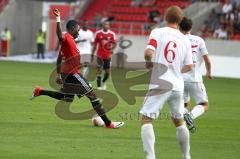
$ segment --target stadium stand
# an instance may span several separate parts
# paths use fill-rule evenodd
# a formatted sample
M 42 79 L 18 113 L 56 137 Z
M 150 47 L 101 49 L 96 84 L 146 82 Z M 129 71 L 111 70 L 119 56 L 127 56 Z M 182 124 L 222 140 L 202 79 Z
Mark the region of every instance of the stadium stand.
M 229 40 L 240 40 L 240 4 L 235 1 L 229 1 L 231 0 L 222 2 L 222 10 L 219 12 L 212 10 L 207 21 L 205 21 L 205 22 L 201 28 L 200 27 L 201 36 L 205 38 L 211 38 Z
M 9 0 L 0 0 L 0 14 L 2 11 L 6 6 L 9 2 Z
M 86 10 L 80 18 L 80 20 L 86 20 L 93 21 L 89 24 L 93 27 L 92 30 L 96 30 L 97 27 L 99 22 L 104 19 L 109 19 L 114 20 L 114 23 L 112 23 L 112 30 L 118 33 L 124 34 L 141 35 L 148 35 L 149 33 L 149 27 L 147 27 L 153 25 L 152 24 L 149 19 L 148 15 L 152 8 L 152 6 L 157 6 L 158 9 L 161 15 L 163 15 L 165 8 L 166 8 L 172 5 L 177 5 L 181 7 L 181 8 L 185 8 L 191 4 L 191 1 L 187 0 L 155 0 L 150 3 L 149 2 L 147 7 L 142 3 L 137 6 L 133 6 L 133 0 L 126 0 L 122 1 L 118 0 L 93 0 Z M 95 12 L 92 11 L 94 10 Z

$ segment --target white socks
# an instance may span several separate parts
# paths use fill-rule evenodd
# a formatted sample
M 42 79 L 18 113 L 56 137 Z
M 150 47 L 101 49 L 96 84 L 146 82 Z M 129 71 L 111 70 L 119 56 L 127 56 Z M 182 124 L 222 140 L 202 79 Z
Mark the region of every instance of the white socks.
M 146 159 L 155 159 L 155 149 L 154 151 L 155 137 L 153 127 L 153 125 L 149 123 L 150 124 L 146 124 L 142 125 L 141 131 L 141 135 L 143 144 L 144 150 L 146 154 Z
M 154 143 L 155 145 L 155 137 L 154 133 L 153 126 L 152 124 L 143 124 L 141 130 L 141 134 L 144 150 L 146 154 L 146 159 L 156 159 L 155 156 Z M 191 159 L 190 154 L 190 141 L 189 132 L 185 124 L 176 128 L 177 130 L 177 136 L 181 149 L 183 155 L 183 159 Z
M 197 105 L 191 110 L 190 114 L 193 119 L 195 119 L 200 116 L 205 112 L 204 107 L 201 105 Z
M 89 71 L 89 68 L 87 67 L 83 67 L 83 76 L 86 80 L 88 75 Z
M 191 159 L 190 154 L 190 142 L 189 131 L 186 126 L 185 124 L 183 125 L 182 125 L 176 128 L 177 130 L 177 135 L 178 141 L 180 145 L 183 156 L 183 159 Z

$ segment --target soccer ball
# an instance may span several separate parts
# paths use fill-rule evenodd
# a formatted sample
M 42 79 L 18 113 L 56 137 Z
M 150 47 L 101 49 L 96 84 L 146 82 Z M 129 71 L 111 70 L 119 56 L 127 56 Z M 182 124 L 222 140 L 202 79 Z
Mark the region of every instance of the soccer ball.
M 105 125 L 104 121 L 102 120 L 100 116 L 96 115 L 95 114 L 92 118 L 92 123 L 95 127 L 96 126 L 100 127 Z

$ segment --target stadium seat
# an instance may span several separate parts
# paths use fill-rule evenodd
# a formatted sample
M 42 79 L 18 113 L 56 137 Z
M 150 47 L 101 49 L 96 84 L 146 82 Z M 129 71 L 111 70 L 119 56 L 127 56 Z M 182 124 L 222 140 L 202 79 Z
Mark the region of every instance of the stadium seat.
M 125 34 L 133 34 L 137 35 L 141 34 L 145 35 L 149 33 L 147 32 L 142 32 L 143 25 L 150 22 L 149 21 L 148 16 L 147 16 L 151 9 L 151 7 L 132 7 L 131 4 L 132 0 L 93 0 L 90 4 L 88 8 L 81 18 L 81 19 L 85 19 L 92 20 L 94 19 L 96 15 L 91 11 L 99 12 L 97 13 L 103 14 L 104 11 L 107 11 L 110 15 L 114 17 L 115 21 L 119 24 L 113 24 L 116 22 L 113 22 L 112 27 L 112 29 L 118 29 Z M 163 15 L 166 8 L 172 5 L 177 5 L 181 7 L 182 8 L 184 8 L 191 4 L 191 0 L 180 1 L 182 0 L 156 0 L 156 5 L 158 8 L 160 13 Z M 128 24 L 130 23 L 134 24 L 132 25 Z M 122 25 L 119 23 L 123 23 Z

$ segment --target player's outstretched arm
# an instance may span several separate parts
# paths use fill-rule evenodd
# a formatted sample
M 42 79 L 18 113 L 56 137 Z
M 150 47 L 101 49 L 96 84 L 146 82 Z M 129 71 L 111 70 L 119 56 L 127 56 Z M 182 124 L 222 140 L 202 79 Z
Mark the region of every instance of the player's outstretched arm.
M 59 41 L 62 41 L 63 39 L 61 27 L 60 20 L 60 13 L 58 9 L 54 9 L 53 12 L 56 17 L 57 23 L 57 27 L 56 31 Z
M 211 70 L 211 63 L 210 59 L 208 55 L 204 55 L 203 58 L 205 63 L 206 71 L 206 76 L 209 78 L 207 79 L 212 79 Z

